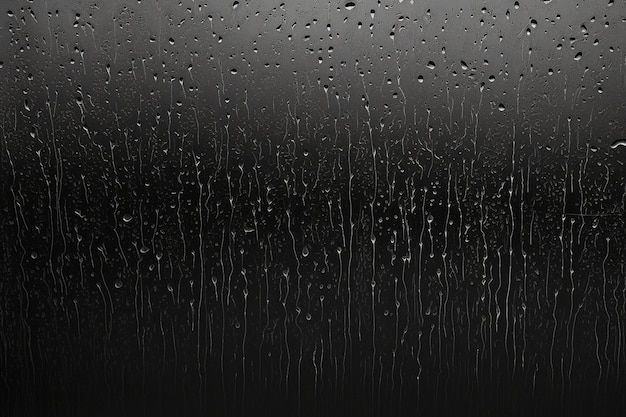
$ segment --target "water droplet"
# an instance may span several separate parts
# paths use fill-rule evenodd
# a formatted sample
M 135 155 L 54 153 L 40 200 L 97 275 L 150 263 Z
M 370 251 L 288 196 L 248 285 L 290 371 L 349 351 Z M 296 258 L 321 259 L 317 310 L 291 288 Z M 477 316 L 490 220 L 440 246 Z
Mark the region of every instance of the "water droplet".
M 348 2 L 346 3 L 345 4 L 345 8 L 350 11 L 350 10 L 354 9 L 355 5 L 355 3 L 353 2 Z
M 132 215 L 131 215 L 127 213 L 123 216 L 122 220 L 126 223 L 130 222 L 132 219 Z
M 428 68 L 432 70 L 436 68 L 436 66 L 434 62 L 433 61 L 429 61 L 427 65 L 425 66 Z
M 582 57 L 583 53 L 582 55 L 582 52 L 579 52 L 575 55 L 574 60 L 579 61 Z
M 622 146 L 626 147 L 626 139 L 619 139 L 615 141 L 610 145 L 611 150 L 612 149 L 616 149 L 618 147 Z
M 116 289 L 120 289 L 123 285 L 122 281 L 120 280 L 122 279 L 117 279 L 114 284 L 114 285 Z
M 505 111 L 505 107 L 504 104 L 500 103 L 498 106 L 498 110 L 501 112 L 504 112 Z

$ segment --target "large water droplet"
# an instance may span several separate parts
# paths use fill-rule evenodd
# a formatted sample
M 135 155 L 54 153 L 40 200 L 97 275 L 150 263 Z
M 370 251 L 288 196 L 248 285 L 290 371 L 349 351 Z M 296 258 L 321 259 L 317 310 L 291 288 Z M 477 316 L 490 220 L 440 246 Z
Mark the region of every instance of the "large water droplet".
M 619 139 L 615 141 L 610 145 L 611 150 L 612 149 L 616 149 L 618 147 L 622 146 L 626 147 L 626 139 Z

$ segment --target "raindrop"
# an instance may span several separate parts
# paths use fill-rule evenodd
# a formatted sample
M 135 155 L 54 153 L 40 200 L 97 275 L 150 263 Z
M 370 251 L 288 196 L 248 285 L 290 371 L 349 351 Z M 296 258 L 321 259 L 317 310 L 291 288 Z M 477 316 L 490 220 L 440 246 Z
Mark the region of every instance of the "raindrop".
M 611 150 L 612 149 L 615 149 L 622 146 L 626 147 L 626 139 L 619 139 L 615 141 L 610 145 Z
M 116 289 L 120 289 L 123 285 L 122 280 L 118 278 L 115 282 L 114 285 Z
M 436 67 L 435 63 L 433 61 L 429 61 L 427 65 L 425 66 L 428 68 L 432 70 L 434 70 Z
M 355 3 L 353 2 L 348 2 L 346 3 L 345 4 L 345 8 L 350 11 L 350 10 L 354 9 L 355 5 Z
M 125 223 L 127 223 L 131 221 L 132 219 L 132 215 L 131 215 L 127 213 L 126 215 L 125 213 L 122 219 Z
M 579 61 L 582 57 L 583 53 L 582 55 L 582 52 L 578 52 L 574 57 L 574 60 Z

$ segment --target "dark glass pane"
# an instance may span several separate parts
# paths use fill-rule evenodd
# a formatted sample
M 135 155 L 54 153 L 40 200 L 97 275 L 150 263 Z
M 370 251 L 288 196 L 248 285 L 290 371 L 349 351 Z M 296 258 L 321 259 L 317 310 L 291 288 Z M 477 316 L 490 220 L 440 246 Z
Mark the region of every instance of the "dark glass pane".
M 120 0 L 113 2 L 8 0 L 0 14 L 0 256 L 0 416 L 337 415 L 623 415 L 626 407 L 626 226 L 626 58 L 626 5 L 623 0 L 579 1 L 270 1 Z

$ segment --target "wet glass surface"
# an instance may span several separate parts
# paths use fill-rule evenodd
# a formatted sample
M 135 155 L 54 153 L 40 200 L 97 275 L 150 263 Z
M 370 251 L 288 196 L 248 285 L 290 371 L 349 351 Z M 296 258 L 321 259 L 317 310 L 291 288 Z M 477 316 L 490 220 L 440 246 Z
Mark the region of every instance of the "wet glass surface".
M 3 1 L 0 16 L 0 184 L 0 397 L 0 414 L 10 416 L 307 415 L 605 415 L 625 407 L 626 361 L 626 122 L 626 5 L 623 0 L 590 2 L 528 1 L 211 2 L 150 0 L 99 1 Z

